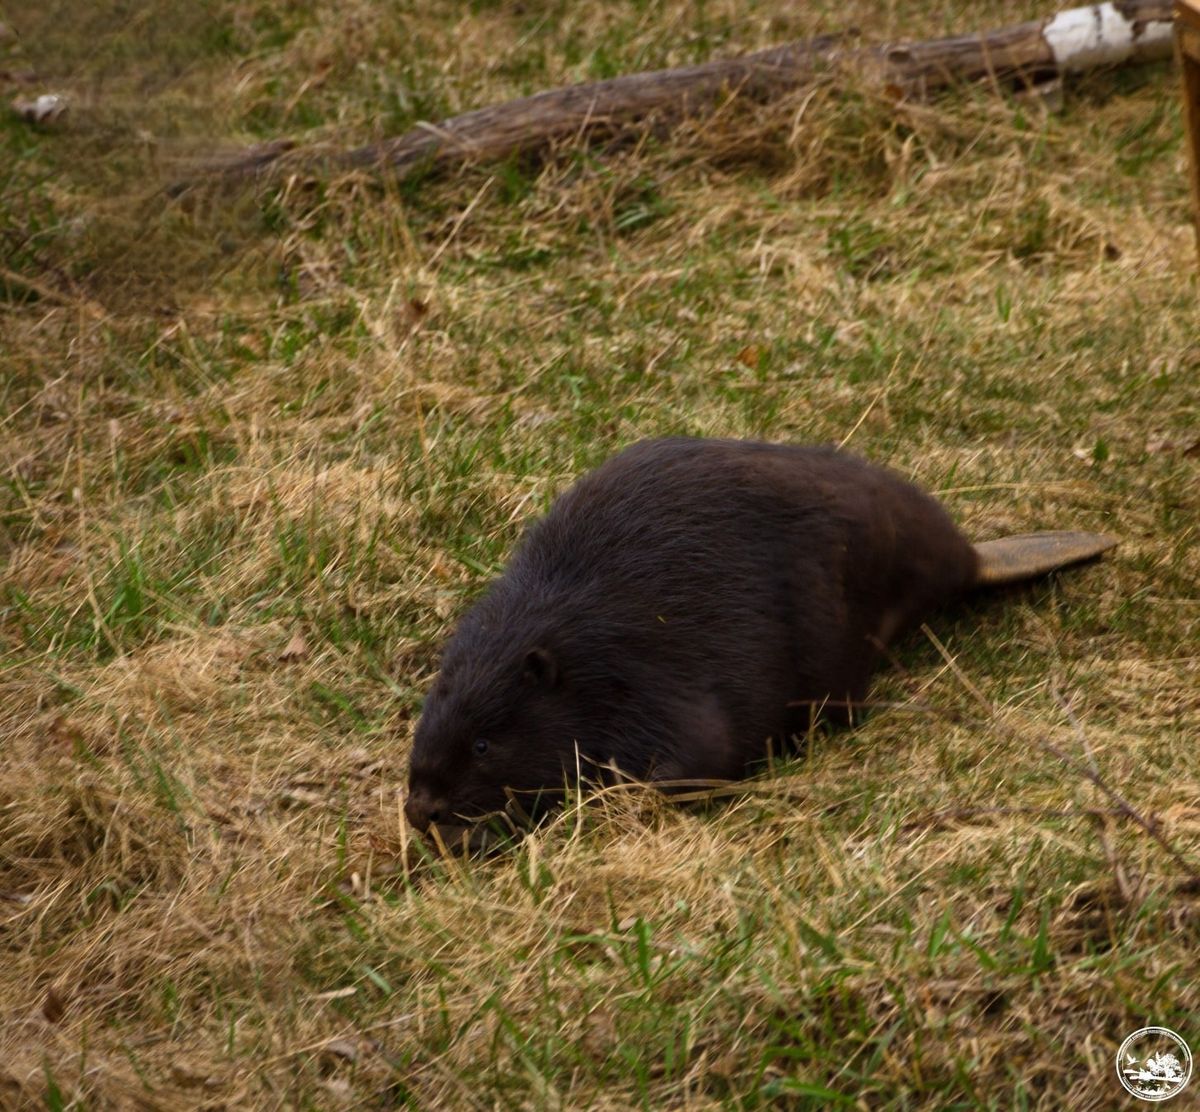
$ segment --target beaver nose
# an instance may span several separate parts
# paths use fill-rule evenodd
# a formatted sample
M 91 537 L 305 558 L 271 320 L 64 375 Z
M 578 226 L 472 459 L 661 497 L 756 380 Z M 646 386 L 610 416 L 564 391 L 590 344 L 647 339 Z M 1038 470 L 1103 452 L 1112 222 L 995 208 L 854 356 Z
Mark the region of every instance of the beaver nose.
M 442 822 L 448 815 L 448 808 L 444 800 L 438 799 L 424 789 L 416 789 L 411 791 L 406 801 L 404 810 L 407 821 L 415 828 L 421 831 L 426 831 L 430 825 Z

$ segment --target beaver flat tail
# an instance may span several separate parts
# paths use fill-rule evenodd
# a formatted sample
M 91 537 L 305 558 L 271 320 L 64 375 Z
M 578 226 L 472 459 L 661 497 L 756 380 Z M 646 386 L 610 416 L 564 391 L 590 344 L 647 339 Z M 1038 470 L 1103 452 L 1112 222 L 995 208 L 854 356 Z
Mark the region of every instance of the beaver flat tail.
M 1118 544 L 1119 540 L 1111 535 L 1072 531 L 1049 531 L 1029 534 L 1014 535 L 980 543 L 974 546 L 979 559 L 977 586 L 995 586 L 1019 582 L 1083 561 L 1093 559 Z

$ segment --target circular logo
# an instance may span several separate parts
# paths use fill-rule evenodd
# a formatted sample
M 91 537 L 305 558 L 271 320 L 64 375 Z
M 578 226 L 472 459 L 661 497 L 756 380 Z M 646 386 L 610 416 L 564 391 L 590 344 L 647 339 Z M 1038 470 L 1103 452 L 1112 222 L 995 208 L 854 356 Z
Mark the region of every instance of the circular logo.
M 1123 1086 L 1130 1094 L 1142 1100 L 1155 1102 L 1167 1100 L 1181 1092 L 1190 1080 L 1193 1064 L 1190 1049 L 1180 1036 L 1167 1028 L 1154 1026 L 1140 1029 L 1127 1037 L 1118 1051 L 1116 1064 L 1118 1076 Z

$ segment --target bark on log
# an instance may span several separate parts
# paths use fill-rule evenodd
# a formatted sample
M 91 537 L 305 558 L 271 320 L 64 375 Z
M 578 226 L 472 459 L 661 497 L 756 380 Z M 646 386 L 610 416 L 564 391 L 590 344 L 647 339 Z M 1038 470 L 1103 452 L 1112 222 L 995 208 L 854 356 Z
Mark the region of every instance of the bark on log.
M 1198 251 L 1200 251 L 1200 0 L 1176 0 L 1176 38 L 1183 80 L 1183 100 L 1191 176 L 1193 217 Z
M 1116 0 L 990 31 L 921 42 L 862 47 L 845 35 L 825 36 L 809 42 L 788 44 L 747 55 L 679 68 L 639 73 L 548 91 L 455 116 L 435 124 L 423 122 L 401 136 L 348 151 L 324 154 L 323 161 L 334 168 L 375 168 L 403 177 L 419 168 L 444 166 L 538 151 L 560 140 L 612 133 L 656 117 L 677 119 L 696 114 L 725 97 L 736 95 L 766 100 L 811 83 L 820 73 L 849 69 L 896 98 L 928 95 L 955 83 L 985 80 L 1009 86 L 1105 65 L 1170 57 L 1172 49 L 1172 0 Z M 256 146 L 207 169 L 208 175 L 254 175 L 283 157 L 288 163 L 307 154 L 284 139 Z M 174 195 L 187 189 L 189 181 L 171 187 Z

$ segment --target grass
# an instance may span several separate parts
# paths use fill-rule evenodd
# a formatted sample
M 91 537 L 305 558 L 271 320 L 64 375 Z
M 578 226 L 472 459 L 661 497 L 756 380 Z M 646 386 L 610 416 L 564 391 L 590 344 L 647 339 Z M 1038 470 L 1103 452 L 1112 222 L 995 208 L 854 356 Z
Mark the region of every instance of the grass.
M 197 157 L 278 134 L 354 145 L 428 118 L 557 84 L 707 57 L 857 24 L 869 38 L 928 36 L 1037 15 L 1038 7 L 731 3 L 321 5 L 235 0 L 183 9 L 151 0 L 135 18 L 121 5 L 48 5 L 13 14 L 20 39 L 0 45 L 0 71 L 35 70 L 74 104 L 59 128 L 0 122 L 0 1105 L 18 1107 L 1111 1108 L 1121 1100 L 1112 1060 L 1122 1037 L 1148 1022 L 1171 1026 L 1200 1049 L 1196 886 L 1150 836 L 1039 739 L 1087 761 L 1200 868 L 1200 664 L 1197 280 L 1174 71 L 1168 64 L 1072 80 L 1061 112 L 967 88 L 932 105 L 892 105 L 853 85 L 773 107 L 750 106 L 612 151 L 565 151 L 538 167 L 515 162 L 399 184 L 358 175 L 297 179 L 166 203 L 157 187 Z M 400 816 L 407 747 L 441 639 L 553 493 L 630 440 L 669 432 L 842 442 L 937 491 L 972 536 L 1066 526 L 1117 532 L 1124 544 L 1102 563 L 939 617 L 932 631 L 991 708 L 984 712 L 928 637 L 912 637 L 874 691 L 884 705 L 855 730 L 822 735 L 721 803 L 683 807 L 631 792 L 572 808 L 511 851 L 483 861 L 435 860 L 412 842 Z

